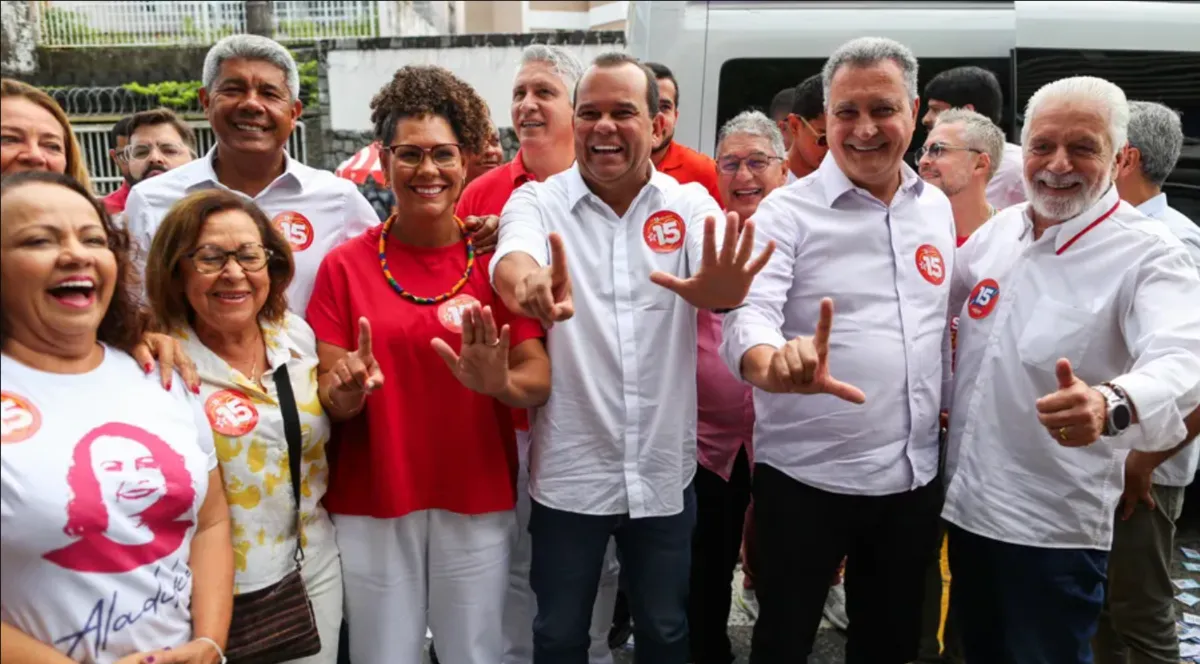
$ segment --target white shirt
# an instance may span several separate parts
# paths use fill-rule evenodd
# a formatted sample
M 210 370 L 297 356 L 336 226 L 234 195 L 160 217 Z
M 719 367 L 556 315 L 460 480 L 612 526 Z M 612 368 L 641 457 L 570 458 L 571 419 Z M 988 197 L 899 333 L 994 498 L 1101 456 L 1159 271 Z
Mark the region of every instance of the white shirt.
M 326 451 L 331 426 L 318 398 L 316 338 L 310 327 L 298 315 L 287 313 L 281 324 L 263 324 L 268 362 L 259 387 L 202 343 L 191 328 L 175 332 L 195 364 L 202 381 L 201 397 L 212 432 L 231 514 L 235 570 L 235 594 L 252 592 L 278 582 L 295 568 L 295 506 L 290 476 L 289 449 L 273 371 L 286 363 L 296 404 L 302 436 L 301 473 L 301 525 L 306 561 L 335 546 L 333 524 L 321 501 L 329 484 Z
M 821 299 L 832 296 L 835 307 L 829 355 L 832 376 L 863 389 L 867 403 L 857 406 L 828 395 L 773 394 L 755 389 L 755 461 L 768 464 L 800 482 L 833 493 L 888 496 L 926 485 L 937 474 L 939 421 L 944 364 L 948 357 L 947 311 L 952 263 L 956 242 L 951 205 L 943 192 L 923 182 L 908 165 L 902 165 L 902 182 L 889 207 L 853 183 L 841 171 L 832 155 L 828 155 L 815 173 L 766 196 L 754 216 L 760 246 L 773 239 L 777 247 L 766 268 L 756 277 L 744 306 L 725 315 L 722 355 L 730 370 L 740 377 L 742 356 L 758 344 L 778 348 L 794 337 L 815 333 Z
M 530 182 L 515 191 L 503 210 L 494 267 L 509 253 L 524 252 L 544 266 L 549 264 L 548 233 L 557 232 L 564 238 L 576 315 L 547 330 L 547 346 L 553 368 L 550 400 L 533 415 L 530 460 L 530 494 L 536 501 L 554 509 L 597 515 L 629 513 L 632 518 L 674 515 L 683 511 L 683 491 L 693 479 L 696 463 L 696 427 L 697 311 L 687 301 L 649 281 L 651 271 L 661 270 L 684 278 L 696 273 L 700 265 L 705 217 L 717 219 L 718 237 L 723 237 L 724 214 L 702 186 L 696 183 L 682 184 L 656 170 L 622 218 L 589 190 L 576 165 L 542 183 Z
M 986 186 L 986 196 L 989 203 L 997 210 L 1001 210 L 1010 206 L 1027 201 L 1024 187 L 1023 158 L 1022 146 L 1010 143 L 1005 143 L 1000 164 L 996 172 Z
M 1034 547 L 1110 549 L 1115 506 L 1123 490 L 1123 466 L 1128 447 L 1158 451 L 1176 446 L 1185 436 L 1184 416 L 1200 403 L 1200 277 L 1180 242 L 1164 227 L 1120 200 L 1113 187 L 1080 216 L 1050 228 L 1035 242 L 1026 203 L 1001 212 L 979 230 L 958 250 L 953 301 L 961 302 L 957 360 L 945 472 L 949 483 L 943 517 L 974 534 L 1009 543 Z M 1037 420 L 1036 400 L 1057 390 L 1055 367 L 1058 358 L 1069 359 L 1078 377 L 1089 385 L 1110 381 L 1128 393 L 1140 420 L 1115 439 L 1103 439 L 1085 448 L 1062 447 Z
M 311 168 L 288 156 L 285 171 L 253 199 L 292 246 L 295 275 L 287 291 L 290 310 L 304 317 L 319 265 L 326 254 L 335 247 L 379 223 L 378 216 L 353 183 L 328 172 Z M 125 210 L 129 230 L 143 257 L 148 250 L 155 233 L 170 207 L 187 195 L 204 189 L 227 188 L 219 182 L 213 166 L 216 153 L 215 146 L 202 158 L 138 184 L 131 190 Z
M 1196 265 L 1200 267 L 1200 228 L 1187 217 L 1168 205 L 1166 193 L 1161 193 L 1142 203 L 1137 209 L 1145 215 L 1163 222 L 1184 245 Z M 1200 444 L 1193 442 L 1158 467 L 1154 472 L 1153 481 L 1157 484 L 1176 487 L 1185 487 L 1191 483 L 1200 464 Z
M 2 430 L 0 449 L 0 619 L 75 661 L 108 664 L 134 653 L 181 645 L 192 638 L 190 548 L 208 488 L 209 472 L 217 466 L 210 432 L 198 402 L 178 380 L 170 392 L 162 389 L 157 372 L 149 376 L 125 353 L 108 347 L 98 368 L 83 374 L 51 374 L 36 370 L 6 356 L 0 358 Z

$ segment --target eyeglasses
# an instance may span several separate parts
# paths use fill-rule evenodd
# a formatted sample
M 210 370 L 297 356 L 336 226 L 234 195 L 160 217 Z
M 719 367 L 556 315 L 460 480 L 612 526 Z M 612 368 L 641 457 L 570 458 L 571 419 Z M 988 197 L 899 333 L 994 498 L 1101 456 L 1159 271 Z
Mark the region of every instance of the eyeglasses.
M 718 169 L 721 174 L 733 176 L 737 174 L 743 162 L 751 173 L 758 174 L 762 173 L 775 161 L 782 161 L 782 158 L 759 153 L 751 155 L 743 159 L 731 156 L 721 158 L 718 162 Z
M 461 163 L 462 153 L 460 145 L 456 144 L 442 144 L 436 145 L 431 148 L 424 148 L 414 145 L 398 144 L 387 147 L 398 164 L 409 169 L 419 168 L 428 153 L 435 167 L 443 169 L 453 167 Z
M 802 123 L 815 138 L 816 144 L 820 147 L 827 147 L 827 134 L 819 132 L 805 119 L 799 116 L 796 116 L 798 120 Z
M 916 151 L 915 156 L 918 162 L 927 154 L 933 159 L 937 159 L 941 157 L 948 151 L 967 151 L 977 153 L 982 153 L 982 151 L 977 149 L 961 146 L 953 146 L 938 142 L 936 142 L 927 146 L 923 146 Z
M 203 245 L 185 255 L 193 262 L 197 272 L 204 274 L 214 274 L 222 271 L 232 257 L 245 272 L 258 272 L 266 267 L 270 259 L 274 256 L 274 252 L 260 244 L 254 243 L 247 243 L 230 252 L 214 245 Z
M 164 157 L 170 158 L 179 157 L 189 153 L 191 150 L 181 143 L 173 142 L 165 142 L 154 144 L 140 144 L 127 146 L 124 150 L 124 154 L 127 160 L 147 160 L 156 148 Z

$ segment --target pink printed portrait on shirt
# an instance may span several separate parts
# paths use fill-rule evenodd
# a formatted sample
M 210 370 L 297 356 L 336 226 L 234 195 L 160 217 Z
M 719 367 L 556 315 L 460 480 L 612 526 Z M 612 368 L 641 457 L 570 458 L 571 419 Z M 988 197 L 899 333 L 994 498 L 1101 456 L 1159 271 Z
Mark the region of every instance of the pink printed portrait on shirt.
M 44 558 L 66 568 L 82 572 L 122 573 L 159 560 L 179 548 L 194 522 L 178 519 L 191 509 L 196 495 L 184 458 L 160 438 L 141 428 L 123 423 L 108 423 L 91 430 L 75 447 L 66 481 L 73 495 L 67 507 L 66 534 L 79 539 L 71 544 L 45 554 Z

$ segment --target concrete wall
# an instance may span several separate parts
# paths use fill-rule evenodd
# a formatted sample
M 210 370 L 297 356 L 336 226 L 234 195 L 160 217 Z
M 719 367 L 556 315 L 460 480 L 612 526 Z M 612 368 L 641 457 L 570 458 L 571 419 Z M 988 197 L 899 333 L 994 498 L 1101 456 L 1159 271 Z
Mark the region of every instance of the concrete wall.
M 28 78 L 36 69 L 37 64 L 36 51 L 35 26 L 29 4 L 25 2 L 14 2 L 6 1 L 0 4 L 0 76 Z
M 450 37 L 379 40 L 341 40 L 320 42 L 319 50 L 321 98 L 321 122 L 327 138 L 323 163 L 316 160 L 310 141 L 310 164 L 332 168 L 370 141 L 369 101 L 400 67 L 410 64 L 435 64 L 448 69 L 476 88 L 488 103 L 493 119 L 508 147 L 505 154 L 515 153 L 515 138 L 512 134 L 510 112 L 511 86 L 522 49 L 530 43 L 555 43 L 568 48 L 585 63 L 604 51 L 625 51 L 624 32 L 580 32 L 576 33 L 463 35 Z

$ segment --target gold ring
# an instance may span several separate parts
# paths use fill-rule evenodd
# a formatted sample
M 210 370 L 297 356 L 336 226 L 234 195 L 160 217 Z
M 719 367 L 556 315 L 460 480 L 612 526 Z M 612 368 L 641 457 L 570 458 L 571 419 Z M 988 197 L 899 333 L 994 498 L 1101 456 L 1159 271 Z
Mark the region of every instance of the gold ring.
M 1059 429 L 1058 434 L 1060 441 L 1066 441 L 1068 437 L 1067 431 L 1067 427 L 1064 426 Z

